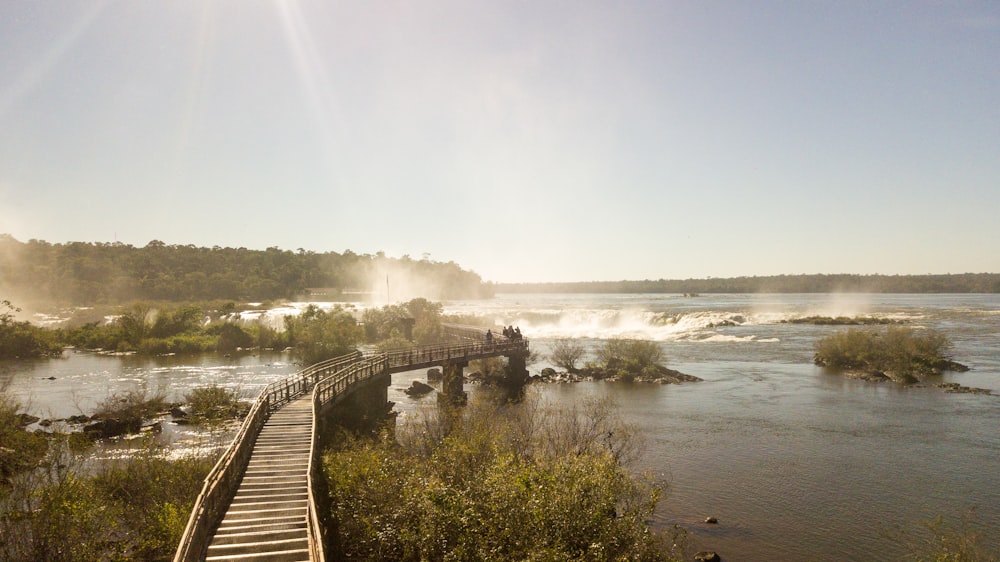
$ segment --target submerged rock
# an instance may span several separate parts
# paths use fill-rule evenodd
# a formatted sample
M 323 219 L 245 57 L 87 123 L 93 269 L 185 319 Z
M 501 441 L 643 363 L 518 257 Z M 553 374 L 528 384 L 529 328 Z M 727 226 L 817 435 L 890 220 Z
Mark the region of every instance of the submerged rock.
M 104 419 L 88 425 L 83 428 L 84 433 L 94 438 L 108 438 L 115 437 L 132 433 L 139 433 L 141 428 L 141 420 L 129 421 L 123 421 L 116 419 Z
M 720 562 L 721 559 L 717 553 L 713 551 L 702 551 L 694 554 L 694 560 L 697 562 Z
M 431 386 L 416 380 L 411 383 L 411 386 L 404 390 L 404 393 L 411 396 L 418 396 L 426 394 L 433 391 L 435 389 Z
M 42 418 L 28 414 L 23 413 L 19 413 L 16 418 L 19 426 L 24 427 L 32 424 L 39 421 Z

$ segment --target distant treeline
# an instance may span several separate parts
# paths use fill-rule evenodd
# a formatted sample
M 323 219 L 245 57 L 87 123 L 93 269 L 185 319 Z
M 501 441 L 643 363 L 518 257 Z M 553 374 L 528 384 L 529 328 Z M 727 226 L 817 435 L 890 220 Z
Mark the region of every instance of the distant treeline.
M 294 252 L 273 247 L 262 250 L 184 245 L 171 245 L 155 240 L 142 247 L 119 243 L 51 243 L 35 240 L 23 243 L 6 234 L 0 234 L 0 291 L 22 302 L 50 302 L 81 305 L 130 302 L 136 300 L 179 301 L 200 301 L 218 299 L 253 301 L 297 298 L 308 294 L 309 288 L 325 288 L 335 293 L 365 292 L 389 289 L 396 301 L 414 292 L 432 299 L 467 299 L 493 296 L 492 285 L 483 282 L 478 274 L 464 270 L 455 263 L 387 257 L 381 252 L 374 255 L 354 253 L 350 251 L 317 253 L 300 249 Z
M 499 293 L 670 293 L 687 294 L 710 293 L 830 293 L 834 292 L 901 293 L 1000 293 L 1000 274 L 990 273 L 965 273 L 959 274 L 925 275 L 882 275 L 826 274 L 671 280 L 613 281 L 599 282 L 495 284 L 494 289 Z

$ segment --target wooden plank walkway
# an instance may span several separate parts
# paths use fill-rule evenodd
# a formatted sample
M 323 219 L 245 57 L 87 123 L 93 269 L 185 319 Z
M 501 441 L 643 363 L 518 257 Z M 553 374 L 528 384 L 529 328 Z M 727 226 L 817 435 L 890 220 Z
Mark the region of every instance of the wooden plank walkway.
M 254 445 L 249 464 L 233 500 L 209 545 L 206 561 L 224 560 L 294 562 L 311 560 L 307 529 L 308 511 L 308 486 L 307 482 L 312 438 L 312 399 L 309 393 L 275 411 L 264 425 Z
M 295 562 L 325 558 L 320 538 L 321 524 L 310 504 L 309 475 L 313 433 L 313 403 L 320 407 L 333 403 L 370 379 L 397 372 L 497 356 L 520 357 L 520 370 L 527 374 L 524 362 L 528 349 L 528 340 L 513 340 L 497 336 L 489 342 L 482 327 L 443 325 L 452 343 L 420 346 L 386 353 L 364 355 L 357 351 L 307 368 L 286 379 L 269 384 L 257 398 L 235 439 L 206 478 L 204 486 L 196 501 L 173 562 L 199 562 L 203 560 L 217 560 Z M 243 462 L 247 467 L 242 475 Z

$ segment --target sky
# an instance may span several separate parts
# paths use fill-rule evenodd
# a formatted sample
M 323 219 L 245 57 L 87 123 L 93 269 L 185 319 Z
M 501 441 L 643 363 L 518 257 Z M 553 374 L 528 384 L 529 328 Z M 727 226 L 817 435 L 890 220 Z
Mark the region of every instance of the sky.
M 386 254 L 455 262 L 493 282 L 696 278 L 811 273 L 899 274 L 1000 272 L 1000 1 L 725 1 L 457 0 L 336 2 L 324 0 L 0 0 L 0 231 L 27 240 L 181 244 Z

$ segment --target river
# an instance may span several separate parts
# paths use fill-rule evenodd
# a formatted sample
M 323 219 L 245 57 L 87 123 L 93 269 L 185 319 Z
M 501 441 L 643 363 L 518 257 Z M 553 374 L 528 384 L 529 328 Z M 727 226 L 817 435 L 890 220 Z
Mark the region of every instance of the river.
M 609 337 L 637 337 L 661 342 L 670 367 L 705 379 L 697 384 L 661 385 L 590 382 L 538 386 L 542 399 L 562 406 L 593 395 L 614 397 L 623 416 L 640 427 L 647 450 L 636 468 L 653 474 L 668 490 L 652 521 L 659 529 L 678 524 L 687 529 L 692 548 L 717 550 L 727 561 L 898 559 L 904 551 L 884 535 L 900 528 L 916 533 L 922 521 L 939 514 L 955 519 L 974 507 L 983 542 L 995 552 L 1000 548 L 1000 295 L 710 295 L 688 298 L 675 295 L 505 295 L 488 300 L 445 303 L 445 312 L 480 316 L 502 325 L 518 325 L 542 359 L 528 367 L 534 374 L 550 364 L 544 359 L 554 338 L 577 337 L 593 348 Z M 38 416 L 61 417 L 76 414 L 116 391 L 142 387 L 178 399 L 191 387 L 212 383 L 239 389 L 249 395 L 268 382 L 298 369 L 285 354 L 237 357 L 161 358 L 109 357 L 70 352 L 64 359 L 0 364 L 0 380 Z M 849 379 L 812 365 L 813 344 L 819 337 L 846 328 L 782 322 L 814 315 L 877 316 L 942 331 L 954 342 L 954 359 L 971 367 L 970 372 L 945 374 L 940 380 L 993 390 L 994 395 L 949 394 L 935 388 L 912 388 Z M 423 373 L 395 374 L 390 394 L 402 421 L 434 397 L 410 398 L 401 391 Z M 178 442 L 196 441 L 200 436 L 175 432 Z M 718 526 L 701 523 L 708 515 L 718 518 Z

